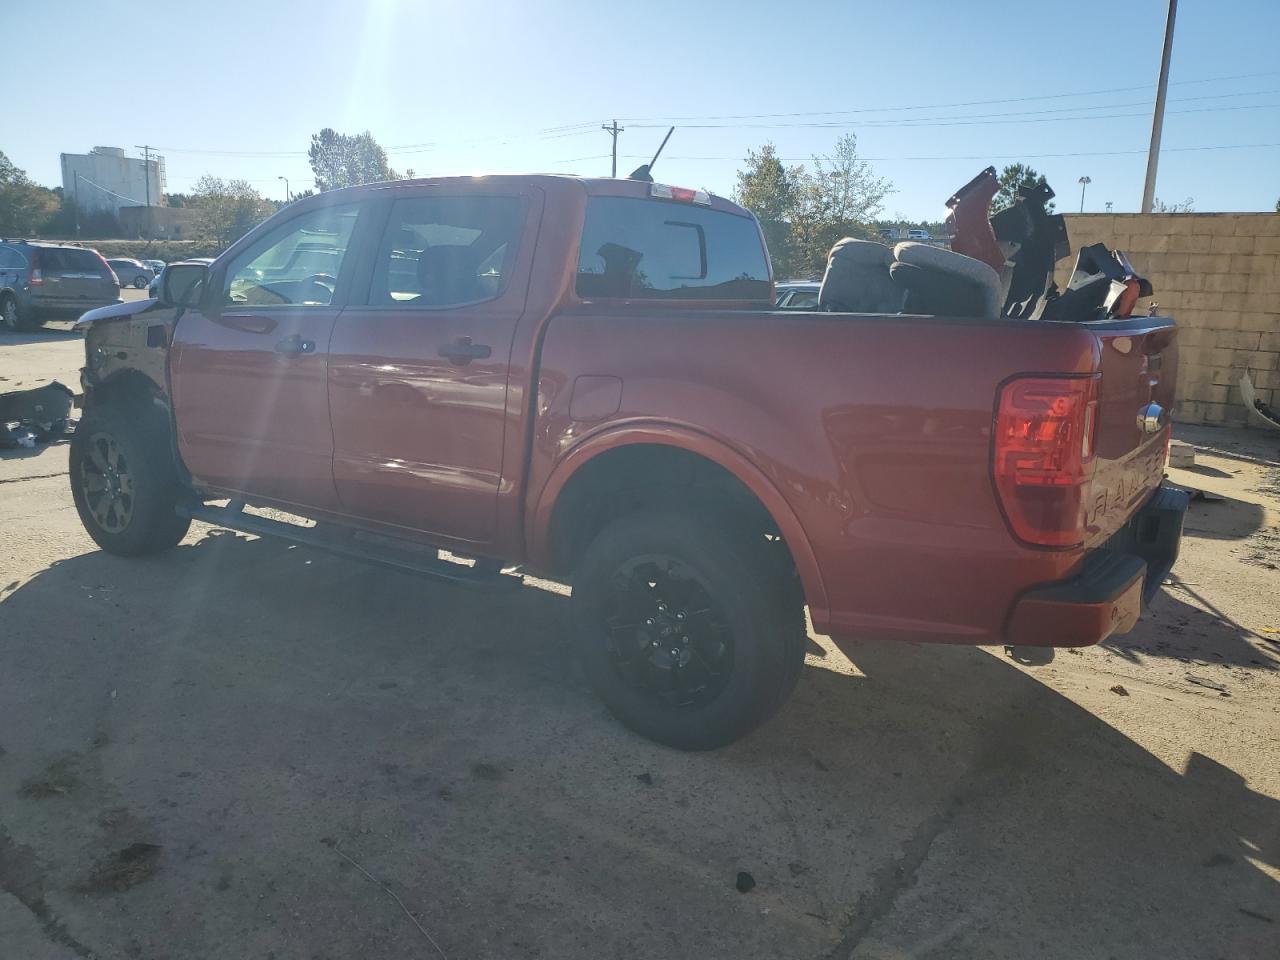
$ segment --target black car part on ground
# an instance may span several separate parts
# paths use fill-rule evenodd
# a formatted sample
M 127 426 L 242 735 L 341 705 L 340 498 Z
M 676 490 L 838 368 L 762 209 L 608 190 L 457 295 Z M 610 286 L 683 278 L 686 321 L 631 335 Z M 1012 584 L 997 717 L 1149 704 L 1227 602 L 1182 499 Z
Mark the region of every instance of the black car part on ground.
M 35 442 L 47 442 L 66 435 L 75 394 L 61 382 L 54 381 L 42 387 L 0 394 L 0 448 L 11 448 L 30 445 Z

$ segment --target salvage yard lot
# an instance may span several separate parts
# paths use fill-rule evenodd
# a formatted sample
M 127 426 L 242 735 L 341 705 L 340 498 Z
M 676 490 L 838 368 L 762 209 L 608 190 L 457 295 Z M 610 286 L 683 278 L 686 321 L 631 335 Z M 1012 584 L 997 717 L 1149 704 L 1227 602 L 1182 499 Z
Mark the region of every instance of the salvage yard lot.
M 1170 474 L 1225 498 L 1192 504 L 1180 562 L 1153 610 L 1133 634 L 1029 668 L 987 649 L 865 642 L 841 652 L 819 637 L 793 700 L 757 734 L 714 754 L 679 754 L 637 738 L 610 719 L 573 668 L 561 595 L 531 586 L 505 596 L 478 593 L 198 524 L 171 554 L 129 562 L 98 552 L 81 528 L 68 494 L 66 445 L 0 454 L 0 956 L 9 958 L 436 956 L 417 924 L 348 858 L 387 886 L 450 958 L 1276 957 L 1280 943 L 1280 434 L 1185 428 L 1178 435 L 1198 445 L 1197 469 Z M 63 323 L 39 334 L 0 335 L 0 391 L 60 379 L 75 387 L 83 342 Z M 748 894 L 734 888 L 740 871 L 756 880 Z

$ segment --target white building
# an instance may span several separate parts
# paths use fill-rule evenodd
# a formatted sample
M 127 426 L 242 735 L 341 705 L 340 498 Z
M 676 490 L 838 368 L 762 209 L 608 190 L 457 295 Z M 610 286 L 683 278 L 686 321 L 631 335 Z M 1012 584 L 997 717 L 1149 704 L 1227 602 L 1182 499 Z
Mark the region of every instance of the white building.
M 141 157 L 128 157 L 122 148 L 97 146 L 87 154 L 61 154 L 62 185 L 66 196 L 77 201 L 82 210 L 118 213 L 120 208 L 128 206 L 158 206 L 164 203 L 165 182 L 163 157 L 152 154 L 149 161 Z

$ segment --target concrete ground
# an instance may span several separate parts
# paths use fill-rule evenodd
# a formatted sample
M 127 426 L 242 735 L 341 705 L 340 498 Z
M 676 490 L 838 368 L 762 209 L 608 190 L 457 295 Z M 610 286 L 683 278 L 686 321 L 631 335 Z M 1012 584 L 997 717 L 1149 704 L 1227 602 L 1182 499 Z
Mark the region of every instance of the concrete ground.
M 532 587 L 496 598 L 196 524 L 182 546 L 163 556 L 127 562 L 98 552 L 80 527 L 68 493 L 66 444 L 0 455 L 0 955 L 9 958 L 584 958 L 1276 958 L 1280 943 L 1280 434 L 1180 429 L 1199 448 L 1197 469 L 1174 477 L 1223 496 L 1192 506 L 1181 561 L 1153 611 L 1130 636 L 1024 668 L 992 649 L 862 643 L 841 653 L 820 637 L 792 702 L 756 734 L 721 752 L 686 756 L 636 738 L 608 717 L 570 664 L 562 596 Z M 82 342 L 64 330 L 0 338 L 0 391 L 57 377 L 74 386 Z M 749 894 L 734 889 L 740 870 L 756 880 Z

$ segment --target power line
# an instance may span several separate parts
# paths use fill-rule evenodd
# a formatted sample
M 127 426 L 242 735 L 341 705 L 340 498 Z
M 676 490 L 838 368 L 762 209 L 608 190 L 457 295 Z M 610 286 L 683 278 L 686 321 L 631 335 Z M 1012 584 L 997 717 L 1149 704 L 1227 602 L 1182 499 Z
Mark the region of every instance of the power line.
M 1093 121 L 1147 116 L 1146 112 L 1067 117 L 1022 117 L 1018 119 L 923 118 L 918 120 L 886 121 L 859 121 L 857 129 L 905 129 L 941 126 L 996 125 L 1035 123 L 1056 123 L 1086 120 Z M 798 123 L 698 124 L 683 124 L 681 129 L 773 129 L 792 128 L 815 129 L 847 129 L 855 125 L 845 122 L 802 122 Z M 1260 104 L 1228 107 L 1217 106 L 1173 111 L 1166 111 L 1172 114 L 1268 109 L 1278 108 L 1280 104 Z M 668 124 L 635 123 L 635 128 L 662 128 Z
M 1128 150 L 1030 154 L 1025 153 L 935 156 L 901 156 L 859 157 L 859 159 L 869 162 L 925 161 L 977 161 L 1003 159 L 1017 159 L 1021 160 L 1087 157 L 1120 156 L 1147 153 L 1146 148 Z M 1280 142 L 1269 143 L 1216 145 L 1162 149 L 1162 153 L 1246 149 L 1280 148 Z M 667 160 L 694 161 L 740 161 L 745 158 L 734 156 L 686 156 L 670 156 Z M 776 157 L 781 162 L 789 163 L 810 162 L 816 158 L 811 157 Z M 554 162 L 561 163 L 607 158 L 607 154 L 596 157 L 584 157 Z M 625 159 L 644 159 L 644 155 L 623 155 Z
M 79 180 L 87 183 L 107 194 L 118 199 L 123 200 L 136 205 L 142 205 L 141 201 L 131 198 L 126 197 L 100 185 L 82 174 L 77 174 Z
M 956 116 L 912 116 L 908 118 L 859 120 L 855 127 L 863 129 L 884 129 L 920 127 L 950 127 L 989 123 L 1040 123 L 1058 120 L 1098 120 L 1125 119 L 1147 115 L 1131 113 L 1052 117 L 1045 120 L 1024 119 L 1048 114 L 1075 113 L 1094 110 L 1112 110 L 1151 105 L 1151 99 L 1109 104 L 1097 104 L 1086 106 L 1063 106 L 1041 110 L 1016 110 L 993 114 L 972 114 Z M 596 131 L 595 121 L 587 125 L 573 124 L 571 128 L 549 128 L 536 133 L 467 138 L 459 141 L 428 141 L 387 147 L 388 155 L 418 154 L 444 148 L 516 141 L 545 141 L 585 136 Z M 306 156 L 308 151 L 209 150 L 187 147 L 149 147 L 173 154 L 246 157 L 250 159 L 275 160 Z M 855 124 L 834 121 L 827 122 L 791 123 L 683 123 L 685 129 L 841 129 Z M 1180 98 L 1172 102 L 1192 102 L 1248 96 L 1269 96 L 1280 90 L 1256 90 Z M 1007 100 L 970 101 L 966 104 L 934 104 L 933 108 L 1056 99 L 1063 96 L 1080 96 L 1073 92 L 1039 97 L 1017 97 Z M 1198 110 L 1170 110 L 1169 113 L 1205 113 L 1209 111 L 1274 109 L 1275 104 L 1255 104 Z M 926 109 L 922 108 L 877 108 L 858 111 L 827 111 L 821 114 L 775 114 L 779 116 L 832 115 L 843 113 L 881 113 L 892 110 Z M 638 128 L 663 128 L 669 124 L 627 120 Z M 1118 87 L 1106 92 L 1133 91 L 1135 87 Z M 1243 77 L 1266 76 L 1271 74 L 1239 74 Z M 1207 83 L 1207 81 L 1180 81 L 1184 83 Z M 715 119 L 735 119 L 730 116 Z
M 1133 86 L 1021 97 L 903 106 L 858 108 L 850 110 L 790 112 L 783 113 L 654 117 L 625 117 L 620 119 L 632 123 L 651 122 L 663 125 L 673 122 L 700 120 L 759 119 L 813 116 L 828 116 L 926 109 L 936 109 L 1027 102 L 1148 90 L 1149 84 Z M 1280 71 L 1265 71 L 1261 72 L 1191 80 L 1177 81 L 1174 85 L 1197 84 L 1280 75 Z

